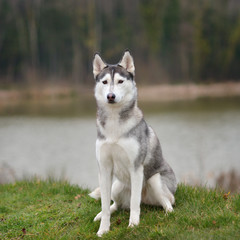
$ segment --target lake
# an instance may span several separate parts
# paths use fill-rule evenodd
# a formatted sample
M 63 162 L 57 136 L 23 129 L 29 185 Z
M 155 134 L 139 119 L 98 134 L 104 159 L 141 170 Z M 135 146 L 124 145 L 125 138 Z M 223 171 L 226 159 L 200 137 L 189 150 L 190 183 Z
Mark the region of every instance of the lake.
M 240 106 L 239 98 L 229 99 L 202 100 L 187 102 L 163 103 L 153 103 L 141 104 L 145 113 L 145 119 L 154 129 L 160 140 L 164 157 L 170 164 L 175 171 L 178 181 L 193 184 L 201 184 L 215 187 L 216 179 L 220 173 L 229 171 L 233 169 L 240 174 Z M 50 116 L 42 114 L 1 114 L 0 119 L 0 175 L 1 181 L 11 181 L 15 178 L 19 179 L 33 176 L 63 178 L 68 180 L 73 184 L 91 188 L 98 186 L 98 171 L 95 156 L 95 146 L 96 132 L 94 110 L 91 115 L 76 114 L 76 103 L 74 103 L 74 114 Z

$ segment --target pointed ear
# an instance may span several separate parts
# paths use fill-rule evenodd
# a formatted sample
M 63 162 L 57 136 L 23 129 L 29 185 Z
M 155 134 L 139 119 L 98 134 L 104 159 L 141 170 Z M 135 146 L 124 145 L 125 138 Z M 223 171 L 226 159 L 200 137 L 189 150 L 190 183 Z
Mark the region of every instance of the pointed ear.
M 95 56 L 93 62 L 93 70 L 94 78 L 96 78 L 96 77 L 107 65 L 104 63 L 99 54 L 95 54 Z
M 122 59 L 119 64 L 120 65 L 124 68 L 134 76 L 135 74 L 135 68 L 133 58 L 128 50 L 126 51 L 125 52 L 122 58 Z

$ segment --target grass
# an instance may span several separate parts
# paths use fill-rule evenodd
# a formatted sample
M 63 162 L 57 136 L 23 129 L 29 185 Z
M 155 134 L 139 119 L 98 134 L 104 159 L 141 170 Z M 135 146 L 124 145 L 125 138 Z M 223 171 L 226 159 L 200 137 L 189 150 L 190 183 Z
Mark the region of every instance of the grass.
M 93 218 L 100 210 L 100 201 L 93 200 L 87 195 L 89 191 L 67 183 L 50 180 L 46 181 L 36 179 L 31 181 L 20 181 L 13 184 L 0 185 L 0 239 L 98 239 L 96 235 L 99 226 L 99 222 L 93 222 Z M 215 190 L 211 190 L 201 187 L 191 187 L 180 184 L 176 193 L 176 205 L 173 213 L 166 215 L 162 208 L 142 205 L 141 210 L 141 218 L 140 225 L 134 228 L 127 228 L 128 224 L 129 212 L 120 210 L 113 214 L 111 218 L 111 231 L 102 237 L 102 239 L 182 239 L 240 239 L 240 220 L 239 216 L 240 208 L 240 194 L 231 195 Z

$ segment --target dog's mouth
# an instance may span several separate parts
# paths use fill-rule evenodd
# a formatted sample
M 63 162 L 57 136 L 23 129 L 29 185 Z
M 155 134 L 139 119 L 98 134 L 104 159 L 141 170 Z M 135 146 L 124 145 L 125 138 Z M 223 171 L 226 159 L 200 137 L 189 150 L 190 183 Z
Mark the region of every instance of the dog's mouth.
M 116 103 L 115 100 L 109 99 L 108 102 L 109 104 L 113 104 Z

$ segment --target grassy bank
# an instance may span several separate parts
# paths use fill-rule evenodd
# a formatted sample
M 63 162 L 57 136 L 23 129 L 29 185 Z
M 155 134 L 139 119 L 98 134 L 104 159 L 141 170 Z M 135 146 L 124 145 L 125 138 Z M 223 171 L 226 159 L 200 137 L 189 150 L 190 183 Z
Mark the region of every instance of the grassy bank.
M 30 116 L 53 117 L 95 117 L 96 108 L 96 104 L 93 91 L 93 88 L 78 88 L 74 89 L 66 86 L 52 87 L 31 88 L 1 89 L 0 85 L 0 116 Z M 138 87 L 139 93 L 139 107 L 146 113 L 152 113 L 170 111 L 198 111 L 235 110 L 239 111 L 240 107 L 240 83 L 225 83 L 223 84 L 195 85 L 173 85 L 141 86 Z
M 140 101 L 147 102 L 145 101 L 156 102 L 174 101 L 185 100 L 193 100 L 199 98 L 206 98 L 212 97 L 216 98 L 233 97 L 240 96 L 240 82 L 227 82 L 223 83 L 199 84 L 184 84 L 172 85 L 168 84 L 148 85 L 144 86 L 142 85 L 138 85 L 138 89 L 139 93 L 138 96 Z M 64 100 L 72 98 L 80 98 L 89 100 L 93 98 L 93 93 L 94 85 L 86 87 L 84 86 L 60 85 L 62 84 L 56 85 L 43 84 L 39 86 L 37 85 L 28 85 L 12 86 L 4 87 L 0 85 L 0 95 L 1 105 L 12 105 L 21 102 L 30 101 L 39 101 L 44 102 Z
M 93 219 L 100 209 L 100 201 L 96 201 L 92 199 L 87 195 L 88 191 L 82 189 L 77 186 L 72 186 L 65 182 L 45 181 L 36 180 L 32 181 L 24 181 L 13 184 L 0 185 L 0 239 L 97 239 L 96 234 L 99 226 L 99 222 L 93 222 Z M 176 201 L 175 212 L 165 215 L 163 209 L 158 207 L 142 206 L 140 226 L 131 229 L 127 228 L 129 215 L 128 211 L 120 210 L 111 217 L 111 231 L 102 237 L 102 239 L 209 239 L 240 239 L 240 220 L 239 216 L 240 204 L 240 195 L 229 195 L 216 191 L 204 188 L 179 185 L 176 195 Z

